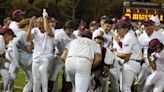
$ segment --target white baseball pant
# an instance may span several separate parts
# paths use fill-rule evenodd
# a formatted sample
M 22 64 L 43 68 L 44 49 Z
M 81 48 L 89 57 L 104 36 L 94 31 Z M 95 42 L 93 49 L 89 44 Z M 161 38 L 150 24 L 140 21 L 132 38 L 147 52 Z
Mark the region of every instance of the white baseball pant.
M 27 80 L 27 82 L 23 90 L 23 92 L 31 92 L 32 91 L 33 83 L 32 68 L 31 70 L 32 66 L 32 54 L 22 51 L 20 53 L 21 57 L 20 64 L 21 67 L 25 72 Z
M 14 88 L 14 84 L 16 79 L 16 77 L 19 71 L 19 67 L 15 66 L 12 62 L 10 65 L 9 71 L 11 78 L 10 77 L 9 90 L 8 88 L 9 92 L 13 92 Z M 27 83 L 24 88 L 23 91 L 24 92 L 31 92 L 32 91 L 33 79 L 32 72 L 31 71 L 31 67 L 22 67 L 22 68 L 25 72 L 27 79 Z
M 127 61 L 130 62 L 134 62 L 133 65 L 134 63 L 136 68 L 137 66 L 138 70 L 134 70 L 130 69 L 129 65 L 126 63 L 123 65 L 122 72 L 122 80 L 121 78 L 122 83 L 121 81 L 120 84 L 122 87 L 121 91 L 124 92 L 132 92 L 131 89 L 133 83 L 136 78 L 137 80 L 137 74 L 139 73 L 140 69 L 141 68 L 140 63 L 139 63 L 135 61 Z
M 9 84 L 10 78 L 10 77 L 9 73 L 7 69 L 0 69 L 0 75 L 2 76 L 3 86 L 2 92 L 6 92 Z
M 11 78 L 10 79 L 9 87 L 8 88 L 8 92 L 13 92 L 14 88 L 14 85 L 16 78 L 17 75 L 19 70 L 19 67 L 13 63 L 12 64 L 12 60 L 9 67 L 9 73 Z
M 74 57 L 70 57 L 66 59 L 65 66 L 66 71 L 68 74 L 70 78 L 73 88 L 73 92 L 86 92 L 88 91 L 89 83 L 90 85 L 91 72 L 91 68 L 92 64 L 90 60 L 89 62 L 89 60 L 85 58 Z
M 119 85 L 120 87 L 119 83 L 119 79 L 120 77 L 119 73 L 120 73 L 119 69 L 113 68 L 111 69 L 110 70 L 110 75 L 109 73 L 110 77 L 111 88 L 111 92 L 120 92 L 119 89 Z
M 33 79 L 31 67 L 26 67 L 28 68 L 23 68 L 23 69 L 25 72 L 27 78 L 27 82 L 23 89 L 23 92 L 31 92 L 33 88 Z
M 9 84 L 10 78 L 9 72 L 4 66 L 4 69 L 2 64 L 2 68 L 0 65 L 0 74 L 2 78 L 3 86 L 1 91 L 4 92 L 6 92 L 7 89 Z M 0 57 L 0 62 L 3 62 L 1 63 L 5 62 L 3 57 Z
M 42 92 L 48 92 L 48 68 L 50 61 L 51 63 L 52 58 L 41 58 L 39 62 L 35 62 L 33 61 L 32 67 L 33 81 L 33 92 L 41 92 L 41 86 L 42 88 Z
M 164 84 L 163 86 L 164 78 L 164 71 L 155 70 L 157 71 L 154 72 L 150 75 L 148 77 L 145 84 L 143 92 L 151 92 L 153 89 L 153 92 L 163 92 L 164 90 Z
M 151 70 L 152 70 L 149 65 L 146 66 L 145 64 L 147 63 L 144 63 L 141 68 L 141 72 L 140 70 L 137 81 L 139 85 L 139 89 L 138 87 L 139 92 L 142 92 L 143 90 L 143 88 L 145 84 L 145 82 L 148 76 L 151 74 Z

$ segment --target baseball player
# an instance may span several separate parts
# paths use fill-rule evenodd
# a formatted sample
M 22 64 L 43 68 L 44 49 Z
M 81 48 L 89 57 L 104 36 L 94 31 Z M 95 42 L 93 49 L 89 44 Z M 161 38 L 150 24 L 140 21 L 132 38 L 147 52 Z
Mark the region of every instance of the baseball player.
M 102 91 L 99 92 L 108 92 L 109 88 L 108 82 L 109 78 L 110 74 L 109 76 L 109 65 L 111 69 L 112 68 L 115 68 L 110 66 L 113 66 L 114 63 L 118 63 L 119 62 L 118 57 L 109 50 L 107 50 L 104 46 L 103 48 L 104 44 L 104 40 L 105 41 L 103 37 L 99 36 L 95 38 L 95 42 L 99 44 L 100 44 L 102 51 L 102 60 L 100 64 L 96 67 L 92 69 L 93 74 L 95 74 L 95 75 L 98 79 L 100 82 L 100 86 L 102 87 Z
M 6 54 L 5 56 L 8 61 L 10 61 L 9 71 L 11 78 L 9 88 L 9 90 L 8 88 L 9 92 L 13 92 L 14 81 L 16 77 L 17 72 L 18 74 L 19 65 L 18 63 L 19 59 L 19 55 L 16 44 L 17 43 L 17 39 L 15 39 L 15 36 L 12 30 L 8 28 L 4 28 L 2 29 L 3 31 L 3 35 L 6 45 L 7 43 L 6 48 L 7 46 Z
M 82 21 L 81 21 L 79 25 L 77 30 L 73 31 L 72 38 L 74 39 L 82 36 L 82 32 L 87 30 L 86 27 L 86 23 Z
M 12 29 L 15 35 L 20 31 L 21 31 L 18 26 L 18 22 L 23 19 L 23 15 L 26 13 L 20 10 L 21 9 L 17 9 L 13 11 L 12 14 L 13 22 L 12 20 L 9 26 L 10 29 Z
M 151 38 L 149 37 L 152 35 L 150 35 L 154 30 L 153 25 L 154 27 L 154 25 L 153 21 L 149 20 L 150 19 L 145 19 L 144 22 L 145 31 L 138 37 L 138 39 L 141 45 L 142 49 L 144 62 L 141 68 L 141 70 L 138 76 L 138 80 L 137 81 L 140 86 L 139 85 L 139 90 L 142 91 L 143 91 L 143 87 L 145 83 L 145 81 L 149 74 L 150 76 L 151 72 L 152 71 L 148 61 L 147 60 L 147 56 L 148 44 Z
M 33 56 L 32 61 L 33 61 L 32 64 L 33 83 L 33 92 L 41 92 L 41 88 L 42 86 L 42 92 L 48 92 L 48 66 L 50 62 L 51 62 L 53 57 L 54 43 L 54 36 L 52 30 L 51 32 L 51 28 L 48 23 L 48 14 L 44 8 L 43 11 L 43 17 L 39 17 L 36 21 L 37 25 L 38 26 L 32 29 L 33 24 L 33 20 L 30 22 L 30 26 L 27 32 L 27 39 L 26 37 L 27 42 L 31 41 L 33 37 L 34 47 L 34 48 L 32 56 Z M 40 86 L 41 84 L 41 87 Z
M 164 65 L 163 63 L 164 59 L 164 55 L 163 44 L 157 39 L 152 39 L 149 43 L 148 58 L 148 62 L 149 60 L 150 65 L 154 71 L 151 75 L 149 75 L 147 79 L 144 87 L 144 91 L 142 92 L 151 92 L 152 88 L 153 90 L 153 92 L 162 92 L 164 91 L 164 87 L 163 83 L 164 79 Z
M 98 25 L 97 21 L 91 21 L 89 25 L 89 31 L 93 33 L 97 28 L 98 30 Z
M 99 36 L 103 36 L 104 35 L 108 25 L 107 19 L 108 20 L 107 16 L 102 16 L 100 20 L 100 27 L 93 32 L 92 40 L 93 38 L 93 41 L 95 37 Z
M 160 30 L 159 31 L 159 25 L 158 27 L 156 26 L 160 24 L 158 20 L 160 19 L 157 17 L 153 17 L 155 16 L 151 17 L 150 19 L 145 19 L 144 24 L 145 28 L 145 32 L 144 30 L 143 34 L 141 34 L 139 38 L 138 38 L 142 46 L 143 50 L 143 54 L 145 63 L 142 65 L 142 68 L 138 77 L 138 81 L 140 85 L 141 83 L 141 87 L 140 89 L 142 92 L 143 88 L 144 82 L 145 81 L 147 76 L 151 73 L 152 70 L 147 59 L 147 55 L 148 45 L 149 41 L 153 39 L 157 39 L 161 41 L 163 44 L 163 36 Z M 157 30 L 158 28 L 158 31 L 155 30 Z
M 135 32 L 138 38 L 143 32 L 143 26 L 141 21 L 140 21 L 138 22 L 137 23 L 137 30 L 136 28 Z
M 64 49 L 68 42 L 70 42 L 72 39 L 71 40 L 72 32 L 74 29 L 74 23 L 71 21 L 67 21 L 63 27 L 63 29 L 56 29 L 55 32 L 55 36 L 54 36 L 56 48 L 55 47 L 55 52 L 54 56 L 55 58 L 54 62 L 55 60 L 54 64 L 55 62 L 55 67 L 49 66 L 53 68 L 50 74 L 49 81 L 49 83 L 53 85 L 53 90 L 54 92 L 58 92 L 58 76 L 60 69 L 64 67 L 64 63 L 62 62 L 60 57 L 62 53 L 64 50 Z M 49 88 L 49 92 L 51 92 L 52 88 Z
M 105 22 L 109 20 L 107 16 L 106 15 L 102 15 L 104 16 L 101 16 L 100 21 L 100 29 L 104 24 Z
M 6 17 L 3 21 L 3 28 L 8 28 L 11 22 L 12 21 L 10 17 Z
M 17 33 L 17 39 L 19 39 L 18 49 L 20 56 L 21 60 L 20 58 L 20 62 L 19 64 L 21 67 L 25 72 L 27 79 L 27 83 L 24 88 L 23 91 L 24 92 L 30 92 L 32 91 L 33 81 L 32 72 L 31 67 L 32 69 L 32 51 L 33 49 L 32 42 L 26 42 L 26 38 L 28 27 L 29 27 L 30 19 L 25 19 L 21 20 L 18 24 L 18 26 L 21 30 L 21 31 Z
M 159 40 L 160 40 L 160 42 L 164 44 L 164 39 L 163 35 L 164 37 L 163 30 L 160 26 L 160 21 L 158 17 L 159 16 L 153 16 L 149 19 L 152 20 L 154 23 L 154 30 L 151 36 L 151 39 L 156 38 Z
M 110 31 L 112 27 L 112 22 L 110 21 L 111 22 L 106 21 L 103 26 L 97 29 L 93 32 L 93 36 L 92 39 L 93 39 L 98 36 L 101 36 L 105 38 L 104 48 L 105 47 L 107 47 L 107 49 L 110 45 L 112 41 L 112 33 Z
M 1 91 L 4 92 L 8 91 L 7 90 L 8 84 L 9 86 L 10 77 L 8 69 L 6 68 L 9 68 L 4 66 L 5 60 L 5 43 L 4 39 L 2 35 L 0 35 L 0 75 L 2 76 L 3 86 Z M 1 31 L 0 34 L 2 34 Z M 2 30 L 2 29 L 1 28 L 1 30 Z
M 23 92 L 31 92 L 32 88 L 32 81 L 31 64 L 31 55 L 28 55 L 26 51 L 26 50 L 25 46 L 26 47 L 29 45 L 25 45 L 25 36 L 27 35 L 23 34 L 21 34 L 25 31 L 20 31 L 21 33 L 17 33 L 17 37 L 14 37 L 13 41 L 12 39 L 8 40 L 10 41 L 8 44 L 6 54 L 7 52 L 6 57 L 10 62 L 9 72 L 11 77 L 10 82 L 9 88 L 9 92 L 13 92 L 14 88 L 14 82 L 18 73 L 19 69 L 19 67 L 22 67 L 25 72 L 28 79 L 28 81 L 23 90 Z M 5 35 L 10 34 L 11 36 L 12 30 L 8 28 L 3 28 L 4 32 L 3 34 L 5 38 L 6 41 L 6 39 L 10 38 Z
M 94 67 L 100 63 L 101 59 L 101 49 L 99 45 L 95 43 L 92 39 L 92 33 L 88 31 L 84 31 L 82 37 L 83 38 L 78 38 L 70 42 L 64 51 L 61 57 L 65 62 L 65 66 L 66 70 L 68 73 L 69 77 L 70 77 L 73 88 L 73 92 L 87 92 L 90 82 L 91 68 Z M 85 86 L 84 84 L 85 82 Z
M 122 87 L 121 90 L 123 92 L 131 92 L 131 88 L 134 80 L 135 80 L 135 78 L 139 72 L 141 67 L 140 65 L 141 55 L 142 55 L 140 43 L 139 42 L 135 35 L 134 31 L 130 30 L 131 27 L 129 23 L 125 22 L 122 22 L 118 23 L 118 32 L 121 38 L 123 38 L 122 41 L 122 51 L 116 53 L 118 57 L 119 57 L 125 60 L 125 62 L 122 67 L 122 80 L 121 80 L 122 82 L 120 83 Z
M 155 26 L 155 31 L 158 31 L 162 33 L 163 32 L 163 28 L 160 27 L 161 23 L 160 24 L 160 20 L 158 16 L 151 16 L 150 19 L 151 20 L 156 24 L 154 24 Z

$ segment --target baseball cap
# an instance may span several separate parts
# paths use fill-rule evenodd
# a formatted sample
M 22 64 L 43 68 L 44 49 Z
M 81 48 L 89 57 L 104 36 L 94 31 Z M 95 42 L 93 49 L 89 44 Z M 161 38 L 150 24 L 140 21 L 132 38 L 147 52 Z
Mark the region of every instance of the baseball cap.
M 130 28 L 130 24 L 126 22 L 120 22 L 116 24 L 116 27 L 119 28 Z
M 87 37 L 91 39 L 92 39 L 92 33 L 89 31 L 83 31 L 82 34 L 83 37 Z
M 152 39 L 149 43 L 149 48 L 151 49 L 155 49 L 161 44 L 159 40 L 157 39 Z
M 131 19 L 127 16 L 123 15 L 123 17 L 122 15 L 120 21 L 125 22 L 129 22 L 130 20 Z
M 17 17 L 21 15 L 24 15 L 26 13 L 22 11 L 23 10 L 17 9 L 12 12 L 12 16 L 13 18 Z
M 100 20 L 104 19 L 108 20 L 108 17 L 106 15 L 102 15 L 104 16 L 101 16 Z
M 98 26 L 98 25 L 97 21 L 91 21 L 89 25 L 92 26 Z
M 11 30 L 13 29 L 7 28 L 3 28 L 1 29 L 0 30 L 0 34 L 3 35 L 8 34 L 13 36 L 16 37 L 13 31 Z
M 151 20 L 155 23 L 156 26 L 160 26 L 161 22 L 160 24 L 160 20 L 158 16 L 151 16 L 150 19 Z
M 52 17 L 48 17 L 48 21 L 51 22 L 57 22 L 57 20 L 56 19 Z
M 143 25 L 146 26 L 150 26 L 154 25 L 154 22 L 148 18 L 147 17 L 144 21 Z
M 116 23 L 117 23 L 118 19 L 116 18 L 112 18 L 111 20 L 113 24 Z

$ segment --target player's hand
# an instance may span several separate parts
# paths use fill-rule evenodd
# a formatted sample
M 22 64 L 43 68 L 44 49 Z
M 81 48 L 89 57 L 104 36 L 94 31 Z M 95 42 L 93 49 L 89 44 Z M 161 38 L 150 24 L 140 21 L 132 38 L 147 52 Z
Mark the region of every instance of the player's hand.
M 103 69 L 103 73 L 102 73 L 104 77 L 108 77 L 109 75 L 109 68 L 106 66 L 104 66 Z
M 31 27 L 34 26 L 34 21 L 35 23 L 36 18 L 37 17 L 33 16 L 30 21 L 30 24 L 29 24 Z
M 43 14 L 42 12 L 43 18 L 49 17 L 48 16 L 48 12 L 47 14 L 46 9 L 43 9 Z
M 113 39 L 117 41 L 118 43 L 120 40 L 120 39 L 118 35 L 113 34 Z

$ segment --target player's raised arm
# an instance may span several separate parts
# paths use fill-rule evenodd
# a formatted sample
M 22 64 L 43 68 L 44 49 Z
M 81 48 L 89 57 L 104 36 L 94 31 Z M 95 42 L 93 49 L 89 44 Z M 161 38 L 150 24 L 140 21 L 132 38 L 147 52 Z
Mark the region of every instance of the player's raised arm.
M 43 16 L 44 22 L 44 27 L 45 33 L 46 31 L 48 35 L 52 37 L 54 36 L 51 28 L 48 22 L 48 18 L 47 20 L 48 16 L 48 12 L 47 14 L 46 9 L 43 9 L 43 14 L 42 12 Z
M 26 40 L 28 42 L 32 40 L 31 30 L 32 30 L 34 23 L 35 17 L 32 17 L 30 21 L 29 26 L 27 31 Z

